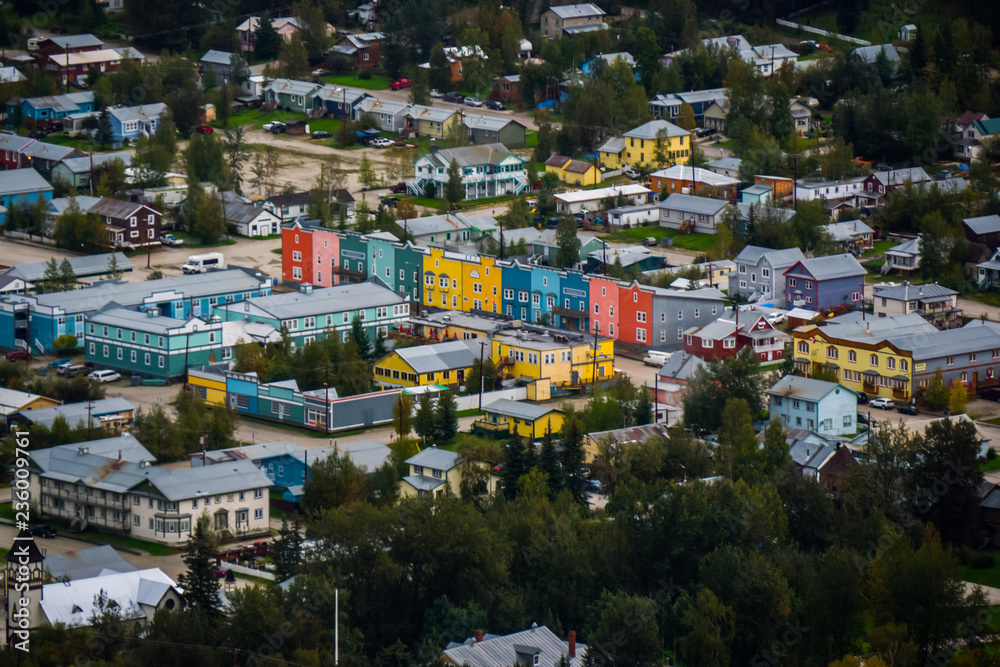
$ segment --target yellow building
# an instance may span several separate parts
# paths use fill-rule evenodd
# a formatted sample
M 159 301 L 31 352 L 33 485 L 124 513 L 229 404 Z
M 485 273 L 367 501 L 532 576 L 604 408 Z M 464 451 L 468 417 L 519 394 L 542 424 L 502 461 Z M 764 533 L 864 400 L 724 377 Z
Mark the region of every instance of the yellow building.
M 601 175 L 597 166 L 590 162 L 582 160 L 574 160 L 566 156 L 554 154 L 545 163 L 546 172 L 555 174 L 560 180 L 568 184 L 580 186 L 595 185 L 601 182 Z
M 623 134 L 623 136 L 610 139 L 598 149 L 602 166 L 612 169 L 617 169 L 627 165 L 633 168 L 644 166 L 652 168 L 662 168 L 679 164 L 683 165 L 689 162 L 691 150 L 691 133 L 665 120 L 657 119 L 639 126 Z
M 913 391 L 912 374 L 914 368 L 911 351 L 899 348 L 874 331 L 865 341 L 836 335 L 841 327 L 805 325 L 794 330 L 793 354 L 796 370 L 810 377 L 822 372 L 835 375 L 839 383 L 857 392 L 863 392 L 872 397 L 885 397 L 900 400 L 910 400 Z
M 377 386 L 390 388 L 435 385 L 454 387 L 463 386 L 477 356 L 470 345 L 461 340 L 397 349 L 374 365 L 374 378 Z
M 210 370 L 188 369 L 188 384 L 192 387 L 192 391 L 210 405 L 226 407 L 226 379 L 224 375 Z
M 477 261 L 461 261 L 463 291 L 459 309 L 463 311 L 477 310 L 498 313 L 502 311 L 502 305 L 501 268 L 496 265 L 496 259 L 489 256 L 479 256 Z
M 558 408 L 506 399 L 501 399 L 483 407 L 485 417 L 473 423 L 473 432 L 477 431 L 504 436 L 517 432 L 520 436 L 533 441 L 544 436 L 549 428 L 554 433 L 560 433 L 563 423 L 564 415 Z
M 614 371 L 614 340 L 606 337 L 597 337 L 596 361 L 594 351 L 594 337 L 586 335 L 539 327 L 527 327 L 522 329 L 508 329 L 494 333 L 491 348 L 492 358 L 497 369 L 505 376 L 549 381 L 555 387 L 577 387 L 594 382 L 595 371 L 598 381 L 612 378 Z
M 424 305 L 440 308 L 448 308 L 465 312 L 476 310 L 501 313 L 501 269 L 494 258 L 488 256 L 466 255 L 430 247 L 429 253 L 423 257 L 424 291 Z
M 464 131 L 461 115 L 455 110 L 418 105 L 414 105 L 407 116 L 407 128 L 416 132 L 418 136 L 434 138 L 440 140 Z
M 458 454 L 432 445 L 406 460 L 410 473 L 403 478 L 400 484 L 400 492 L 403 497 L 438 497 L 446 495 L 460 496 L 462 491 L 462 483 L 469 469 Z M 491 494 L 496 490 L 499 480 L 498 476 L 492 473 L 491 467 L 485 461 L 472 464 L 478 468 L 475 481 L 469 480 L 478 486 L 473 492 Z

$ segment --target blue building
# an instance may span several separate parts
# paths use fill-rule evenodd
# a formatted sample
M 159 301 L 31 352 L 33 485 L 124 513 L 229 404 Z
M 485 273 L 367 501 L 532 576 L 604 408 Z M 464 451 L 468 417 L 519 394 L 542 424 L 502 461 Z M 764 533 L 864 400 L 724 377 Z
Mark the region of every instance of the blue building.
M 69 115 L 97 111 L 97 106 L 94 92 L 88 91 L 86 92 L 76 92 L 59 95 L 30 98 L 13 98 L 7 102 L 7 112 L 9 118 L 15 118 L 19 113 L 23 119 L 45 120 L 62 118 Z
M 222 271 L 133 283 L 105 281 L 83 289 L 39 295 L 10 295 L 0 299 L 0 346 L 11 348 L 28 346 L 49 353 L 55 339 L 66 334 L 76 336 L 81 346 L 85 340 L 85 321 L 89 316 L 112 302 L 129 309 L 155 309 L 161 316 L 186 320 L 192 317 L 209 317 L 216 306 L 271 295 L 271 282 L 264 274 L 250 269 L 232 268 Z
M 520 264 L 516 260 L 509 268 L 505 266 L 502 270 L 502 295 L 503 313 L 515 319 L 526 321 L 533 321 L 530 303 L 531 283 L 531 274 L 535 267 Z
M 851 254 L 844 254 L 802 259 L 784 272 L 786 308 L 803 307 L 810 309 L 823 309 L 844 308 L 851 310 L 861 307 L 864 288 L 864 281 L 867 271 Z
M 770 417 L 779 419 L 784 429 L 798 429 L 811 431 L 825 436 L 854 435 L 857 429 L 857 392 L 835 383 L 803 377 L 788 375 L 779 380 L 768 392 Z
M 161 117 L 167 110 L 167 106 L 163 103 L 150 104 L 128 107 L 107 108 L 108 115 L 112 126 L 113 141 L 120 142 L 126 140 L 133 141 L 142 136 L 150 137 L 155 131 Z
M 6 212 L 12 207 L 29 208 L 39 200 L 51 201 L 53 193 L 53 187 L 36 171 L 32 168 L 6 170 L 0 173 L 0 204 L 3 208 L 0 212 L 0 225 L 6 221 Z

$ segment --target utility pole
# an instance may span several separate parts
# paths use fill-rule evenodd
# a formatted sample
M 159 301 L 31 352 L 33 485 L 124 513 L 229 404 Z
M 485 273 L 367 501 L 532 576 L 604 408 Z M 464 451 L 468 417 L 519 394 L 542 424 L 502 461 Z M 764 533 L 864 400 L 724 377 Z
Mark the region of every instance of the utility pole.
M 593 360 L 592 391 L 596 388 L 597 378 L 597 367 L 598 343 L 599 323 L 594 323 L 594 343 Z
M 324 367 L 325 378 L 324 383 L 324 425 L 326 434 L 329 435 L 329 419 L 330 415 L 329 410 L 329 387 L 328 366 L 325 362 Z
M 91 439 L 92 423 L 92 401 L 88 399 L 88 404 L 87 408 L 88 416 L 87 429 L 88 427 L 88 439 Z
M 487 343 L 485 340 L 480 342 L 481 349 L 480 360 L 480 378 L 479 397 L 478 406 L 480 411 L 482 411 L 482 398 L 484 382 L 483 366 L 484 352 L 484 348 Z

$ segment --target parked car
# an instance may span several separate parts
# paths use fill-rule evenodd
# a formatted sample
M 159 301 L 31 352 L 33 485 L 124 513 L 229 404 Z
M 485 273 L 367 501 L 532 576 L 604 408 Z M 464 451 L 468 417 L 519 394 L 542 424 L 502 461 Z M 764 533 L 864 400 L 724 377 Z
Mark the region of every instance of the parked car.
M 894 167 L 888 163 L 883 162 L 879 162 L 876 166 L 877 171 L 892 171 Z
M 430 97 L 435 99 L 439 99 L 443 97 L 443 93 L 442 93 L 437 89 L 431 89 L 429 95 L 430 93 Z
M 329 75 L 329 70 L 322 68 L 319 68 L 312 70 L 311 74 L 315 77 L 320 77 Z
M 712 128 L 699 128 L 696 132 L 697 138 L 703 138 L 711 136 L 715 134 L 715 130 Z
M 266 124 L 262 128 L 265 132 L 269 132 L 273 134 L 277 134 L 284 133 L 286 128 L 285 123 L 278 121 L 274 121 L 274 122 Z
M 328 139 L 332 137 L 331 133 L 327 131 L 315 131 L 311 133 L 311 139 Z
M 602 489 L 602 486 L 599 480 L 593 479 L 586 481 L 585 486 L 588 491 L 595 493 L 600 493 Z
M 868 415 L 858 412 L 856 418 L 857 423 L 861 425 L 869 425 L 869 420 Z
M 386 148 L 390 147 L 394 145 L 390 139 L 383 137 L 377 137 L 371 141 L 370 146 L 377 148 Z
M 487 108 L 494 110 L 501 111 L 506 110 L 506 106 L 501 102 L 497 100 L 488 100 L 485 104 Z
M 775 325 L 782 323 L 786 320 L 786 314 L 782 312 L 775 312 L 765 317 L 770 324 Z
M 409 79 L 405 78 L 400 78 L 390 84 L 390 89 L 394 90 L 398 90 L 403 89 L 410 87 L 412 83 Z
M 553 216 L 548 218 L 545 225 L 549 228 L 557 228 L 559 223 L 559 216 Z
M 900 407 L 896 410 L 902 414 L 912 415 L 915 416 L 919 414 L 919 412 L 915 405 L 911 404 L 906 404 Z
M 214 133 L 214 128 L 206 124 L 201 124 L 196 127 L 196 132 L 200 134 L 210 134 Z
M 16 349 L 6 354 L 6 359 L 9 361 L 15 361 L 19 360 L 30 361 L 32 356 L 29 350 L 23 349 Z
M 946 180 L 951 177 L 951 173 L 947 170 L 943 170 L 934 175 L 935 180 Z
M 629 169 L 623 172 L 626 177 L 632 180 L 638 180 L 640 177 L 640 173 L 633 169 Z
M 857 404 L 862 405 L 867 404 L 869 399 L 865 392 L 859 392 L 857 398 Z
M 642 245 L 646 247 L 655 247 L 658 243 L 656 237 L 645 237 L 642 241 Z
M 39 140 L 45 139 L 49 133 L 42 129 L 37 129 L 29 134 L 29 138 Z
M 480 108 L 484 106 L 483 102 L 473 97 L 465 98 L 464 103 L 467 106 L 476 108 Z
M 164 234 L 159 237 L 161 244 L 173 247 L 178 247 L 183 245 L 183 239 L 178 238 L 170 234 Z
M 57 374 L 67 377 L 74 377 L 84 371 L 87 368 L 81 364 L 66 364 L 59 366 L 56 370 Z
M 659 368 L 672 356 L 672 352 L 667 352 L 652 350 L 650 350 L 644 358 L 643 361 L 644 365 L 653 366 Z
M 405 182 L 400 182 L 390 186 L 389 191 L 393 194 L 407 194 L 407 187 Z
M 262 130 L 266 132 L 272 132 L 273 128 L 277 125 L 284 124 L 279 121 L 274 121 L 266 123 L 262 126 Z
M 871 407 L 878 408 L 885 410 L 890 410 L 894 407 L 894 403 L 892 399 L 883 397 L 884 398 L 875 398 L 868 402 Z
M 67 34 L 67 28 L 61 24 L 57 24 L 51 26 L 49 30 L 54 34 Z
M 825 43 L 820 43 L 816 45 L 819 50 L 820 50 L 828 52 L 833 52 L 834 50 L 831 46 Z
M 29 530 L 32 536 L 47 538 L 52 538 L 56 537 L 56 531 L 46 524 L 34 524 L 29 527 Z
M 990 387 L 979 390 L 979 398 L 985 400 L 1000 402 L 1000 387 Z
M 380 201 L 380 205 L 389 208 L 395 208 L 399 201 L 399 199 L 392 196 L 383 197 Z
M 458 104 L 462 104 L 465 100 L 464 96 L 457 93 L 450 92 L 446 93 L 441 97 L 442 101 L 452 103 Z
M 120 374 L 114 371 L 106 369 L 96 370 L 89 373 L 87 377 L 92 380 L 103 383 L 110 383 L 118 380 L 121 378 Z

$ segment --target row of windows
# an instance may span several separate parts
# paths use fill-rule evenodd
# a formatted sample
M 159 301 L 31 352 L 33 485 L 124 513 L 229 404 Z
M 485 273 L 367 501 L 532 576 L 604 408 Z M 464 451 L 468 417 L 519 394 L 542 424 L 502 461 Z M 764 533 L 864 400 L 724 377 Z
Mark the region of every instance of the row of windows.
M 414 383 L 418 382 L 418 376 L 415 374 L 376 366 L 374 369 L 374 375 L 394 379 L 398 379 L 409 382 Z M 432 380 L 430 376 L 427 379 Z

